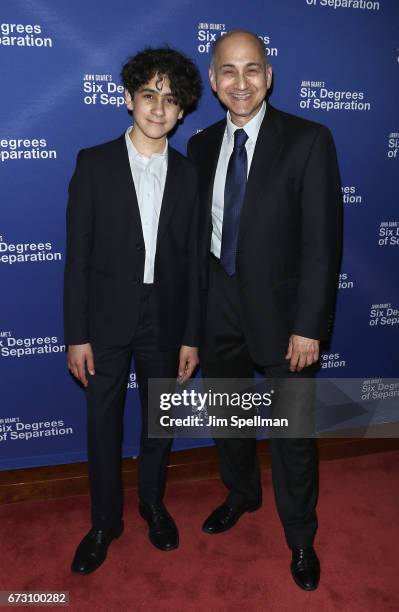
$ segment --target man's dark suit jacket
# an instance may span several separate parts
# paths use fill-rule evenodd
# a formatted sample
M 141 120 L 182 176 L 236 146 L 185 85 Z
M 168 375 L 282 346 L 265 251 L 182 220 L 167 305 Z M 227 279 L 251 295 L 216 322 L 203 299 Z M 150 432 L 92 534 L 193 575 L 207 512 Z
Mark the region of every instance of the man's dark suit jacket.
M 67 251 L 65 271 L 64 304 L 65 343 L 69 345 L 90 342 L 117 345 L 128 343 L 132 338 L 138 319 L 145 258 L 145 249 L 139 209 L 130 167 L 125 139 L 124 135 L 117 139 L 79 152 L 75 171 L 70 183 L 67 213 Z M 199 338 L 198 213 L 197 173 L 192 163 L 169 145 L 167 173 L 159 222 L 155 263 L 154 282 L 158 343 L 161 350 L 181 345 L 198 346 Z
M 334 143 L 329 130 L 322 125 L 279 111 L 268 104 L 265 116 L 260 129 L 249 173 L 245 199 L 241 214 L 236 265 L 244 332 L 252 360 L 261 365 L 284 362 L 290 333 L 314 339 L 327 339 L 330 330 L 341 245 L 341 197 L 340 180 Z M 200 209 L 200 227 L 203 231 L 200 247 L 202 288 L 206 293 L 207 281 L 207 255 L 209 251 L 212 231 L 211 211 L 213 186 L 217 163 L 226 124 L 224 119 L 191 138 L 188 145 L 188 154 L 199 170 Z

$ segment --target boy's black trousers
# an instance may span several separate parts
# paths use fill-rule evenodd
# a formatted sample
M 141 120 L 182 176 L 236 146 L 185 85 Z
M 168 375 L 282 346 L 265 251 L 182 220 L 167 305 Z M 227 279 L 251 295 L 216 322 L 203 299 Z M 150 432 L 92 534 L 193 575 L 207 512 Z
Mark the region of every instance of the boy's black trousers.
M 165 485 L 167 468 L 172 439 L 162 438 L 148 438 L 148 378 L 176 378 L 178 371 L 179 348 L 161 351 L 157 344 L 157 334 L 153 301 L 153 286 L 143 284 L 139 318 L 136 330 L 129 343 L 121 346 L 103 345 L 92 342 L 94 356 L 95 376 L 88 375 L 87 399 L 88 413 L 88 456 L 91 503 L 92 526 L 99 529 L 107 529 L 121 521 L 123 513 L 123 490 L 121 468 L 124 406 L 132 356 L 134 357 L 141 404 L 141 418 L 142 422 L 138 477 L 138 489 L 140 502 L 147 504 L 157 504 L 162 501 Z

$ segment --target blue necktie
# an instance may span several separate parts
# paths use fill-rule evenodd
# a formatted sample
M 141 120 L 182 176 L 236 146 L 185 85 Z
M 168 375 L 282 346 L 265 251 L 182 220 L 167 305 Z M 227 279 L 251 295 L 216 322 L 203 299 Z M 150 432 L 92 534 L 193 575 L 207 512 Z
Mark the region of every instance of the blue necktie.
M 231 276 L 236 272 L 236 259 L 239 227 L 241 210 L 244 201 L 247 179 L 247 154 L 245 146 L 248 136 L 243 129 L 237 129 L 234 133 L 234 148 L 229 160 L 226 177 L 224 196 L 224 206 L 222 236 L 221 246 L 220 263 L 228 275 Z

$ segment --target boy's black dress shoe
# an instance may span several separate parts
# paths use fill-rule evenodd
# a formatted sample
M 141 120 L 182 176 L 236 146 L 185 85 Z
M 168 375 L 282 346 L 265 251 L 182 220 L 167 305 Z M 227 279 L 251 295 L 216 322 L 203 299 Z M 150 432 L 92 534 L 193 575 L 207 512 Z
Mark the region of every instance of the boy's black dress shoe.
M 179 543 L 179 534 L 175 522 L 163 504 L 147 504 L 139 503 L 139 509 L 140 515 L 147 521 L 149 528 L 149 532 L 148 533 L 151 543 L 160 550 L 167 551 L 173 550 L 177 548 Z
M 237 509 L 232 508 L 231 506 L 225 503 L 215 509 L 205 521 L 201 529 L 206 533 L 211 534 L 223 533 L 222 532 L 226 531 L 234 526 L 242 515 L 246 512 L 253 512 L 259 509 L 262 504 L 260 502 L 256 504 L 244 504 Z
M 88 574 L 94 571 L 103 563 L 106 558 L 108 548 L 112 540 L 119 537 L 122 533 L 124 528 L 123 521 L 110 529 L 98 529 L 92 528 L 80 543 L 76 551 L 71 567 L 72 572 L 82 574 Z
M 296 547 L 292 549 L 291 573 L 297 585 L 304 590 L 311 591 L 316 589 L 319 583 L 320 575 L 320 565 L 319 560 L 312 546 L 305 548 Z

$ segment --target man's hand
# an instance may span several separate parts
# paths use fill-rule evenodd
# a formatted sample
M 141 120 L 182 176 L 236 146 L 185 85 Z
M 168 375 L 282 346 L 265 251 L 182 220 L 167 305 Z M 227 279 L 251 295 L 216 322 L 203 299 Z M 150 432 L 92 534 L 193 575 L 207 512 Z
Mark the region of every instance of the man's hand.
M 191 377 L 196 367 L 199 363 L 198 352 L 198 348 L 182 345 L 180 349 L 179 358 L 178 378 L 178 382 L 182 385 L 187 379 Z
M 71 373 L 87 388 L 88 382 L 86 375 L 86 367 L 91 375 L 95 375 L 94 361 L 92 349 L 90 343 L 78 345 L 69 345 L 68 350 L 68 367 Z
M 290 371 L 294 372 L 296 371 L 300 371 L 305 367 L 309 366 L 318 361 L 319 357 L 319 340 L 310 339 L 297 335 L 291 335 L 289 341 L 288 350 L 285 358 L 290 360 Z

